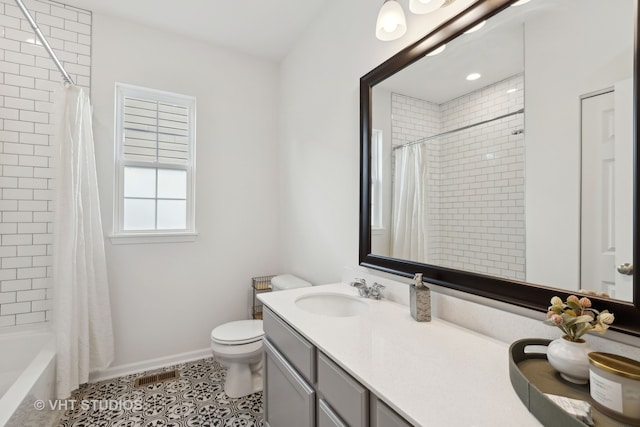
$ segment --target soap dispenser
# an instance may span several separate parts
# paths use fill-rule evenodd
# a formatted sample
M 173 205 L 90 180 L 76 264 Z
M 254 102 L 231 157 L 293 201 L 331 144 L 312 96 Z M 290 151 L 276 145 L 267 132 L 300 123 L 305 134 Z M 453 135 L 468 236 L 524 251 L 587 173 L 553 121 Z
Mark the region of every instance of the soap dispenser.
M 412 317 L 419 322 L 427 322 L 431 320 L 431 299 L 430 290 L 423 282 L 423 273 L 416 273 L 414 277 L 415 284 L 410 285 L 410 312 Z

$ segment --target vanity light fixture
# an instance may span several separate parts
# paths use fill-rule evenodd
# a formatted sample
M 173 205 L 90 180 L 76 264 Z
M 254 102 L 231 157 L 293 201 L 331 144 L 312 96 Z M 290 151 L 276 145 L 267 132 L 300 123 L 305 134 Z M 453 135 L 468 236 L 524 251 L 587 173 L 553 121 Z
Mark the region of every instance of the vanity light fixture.
M 385 0 L 378 14 L 376 25 L 376 36 L 379 40 L 386 41 L 396 40 L 404 35 L 407 29 L 406 20 L 402 7 L 397 0 Z M 455 0 L 409 0 L 409 7 L 411 12 L 415 14 L 425 14 L 436 10 L 453 2 Z
M 383 5 L 378 14 L 376 25 L 376 37 L 380 40 L 385 41 L 389 41 L 397 39 L 404 35 L 407 29 L 405 16 L 402 8 L 397 0 L 385 0 Z
M 446 44 L 444 44 L 427 54 L 426 56 L 434 56 L 438 54 L 443 52 L 446 48 Z
M 445 2 L 445 0 L 410 0 L 409 8 L 412 13 L 417 14 L 423 14 L 431 12 L 436 10 L 442 6 Z
M 465 32 L 465 34 L 469 34 L 477 31 L 484 27 L 485 23 L 486 25 L 486 20 L 481 22 Z
M 479 79 L 481 76 L 481 74 L 477 73 L 470 73 L 466 78 L 466 80 L 471 81 L 472 81 Z

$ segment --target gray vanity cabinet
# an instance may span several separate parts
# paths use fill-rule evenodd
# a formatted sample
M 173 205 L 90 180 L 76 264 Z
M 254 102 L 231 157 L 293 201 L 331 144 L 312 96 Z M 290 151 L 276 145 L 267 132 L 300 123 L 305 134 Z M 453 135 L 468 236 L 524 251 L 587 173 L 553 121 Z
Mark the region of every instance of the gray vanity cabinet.
M 349 427 L 368 427 L 369 391 L 325 355 L 318 351 L 317 368 L 317 384 L 318 396 L 326 401 L 330 407 Z
M 265 350 L 265 363 L 264 368 L 265 380 L 265 417 L 269 425 L 273 427 L 282 426 L 313 426 L 315 419 L 315 391 L 291 366 L 269 341 L 265 340 L 264 344 Z
M 268 427 L 407 427 L 411 426 L 366 388 L 269 309 L 265 307 L 263 315 L 265 359 L 264 366 L 264 382 L 265 420 Z
M 343 422 L 324 399 L 318 399 L 318 422 L 317 427 L 348 427 L 348 425 Z
M 265 308 L 263 312 L 263 326 L 265 333 L 264 341 L 265 355 L 264 372 L 265 420 L 270 427 L 287 427 L 291 426 L 302 427 L 312 427 L 316 425 L 316 394 L 313 385 L 315 378 L 315 347 L 272 312 Z
M 392 409 L 372 394 L 371 397 L 371 420 L 370 427 L 410 427 L 412 426 Z

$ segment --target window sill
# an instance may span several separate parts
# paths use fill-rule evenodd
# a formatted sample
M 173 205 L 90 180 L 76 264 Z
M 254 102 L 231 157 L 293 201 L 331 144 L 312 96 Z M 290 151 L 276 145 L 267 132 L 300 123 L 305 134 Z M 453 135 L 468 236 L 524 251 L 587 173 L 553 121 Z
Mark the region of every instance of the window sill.
M 385 228 L 381 228 L 373 227 L 371 229 L 371 234 L 374 235 L 383 235 L 385 232 Z
M 195 241 L 197 237 L 197 232 L 181 232 L 177 233 L 133 233 L 113 234 L 108 237 L 113 245 L 125 244 L 139 244 L 162 243 L 168 243 L 191 242 Z

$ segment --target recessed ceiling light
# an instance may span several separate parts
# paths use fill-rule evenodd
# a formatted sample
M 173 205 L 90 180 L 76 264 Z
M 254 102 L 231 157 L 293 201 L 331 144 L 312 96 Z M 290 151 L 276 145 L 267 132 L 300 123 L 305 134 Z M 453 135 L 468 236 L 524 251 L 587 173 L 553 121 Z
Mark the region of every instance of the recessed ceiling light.
M 516 88 L 512 88 L 510 89 L 509 89 L 505 92 L 508 94 L 514 93 L 518 90 Z
M 477 73 L 470 73 L 466 78 L 466 80 L 471 81 L 472 81 L 479 79 L 481 76 L 481 74 Z
M 531 0 L 519 0 L 517 1 L 510 6 L 518 6 L 523 5 L 529 2 Z
M 446 48 L 446 44 L 443 44 L 443 45 L 437 48 L 426 55 L 427 56 L 434 56 L 438 54 L 443 52 Z
M 486 20 L 485 20 L 466 31 L 465 30 L 465 34 L 469 34 L 475 32 L 479 30 L 486 24 Z

